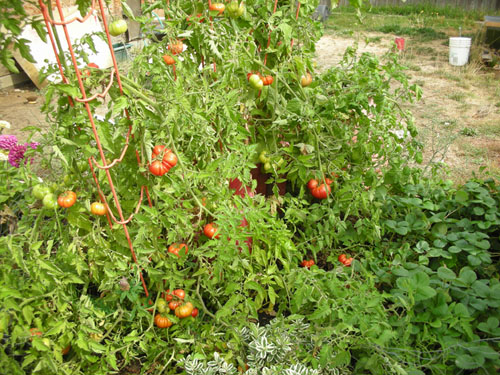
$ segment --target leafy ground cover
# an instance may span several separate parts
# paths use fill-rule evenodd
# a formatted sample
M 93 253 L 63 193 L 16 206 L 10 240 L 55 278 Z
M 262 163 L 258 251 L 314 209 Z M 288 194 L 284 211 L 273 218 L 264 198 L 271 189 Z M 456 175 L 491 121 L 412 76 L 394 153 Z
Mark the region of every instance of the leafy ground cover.
M 102 212 L 93 204 L 100 200 L 88 161 L 99 156 L 85 108 L 68 97 L 78 97 L 74 72 L 69 84 L 50 85 L 44 109 L 52 126 L 39 146 L 26 149 L 25 160 L 39 155 L 43 168 L 60 172 L 42 182 L 28 164 L 0 164 L 5 182 L 0 188 L 0 278 L 0 326 L 2 337 L 0 364 L 8 373 L 73 374 L 348 374 L 493 374 L 499 369 L 500 299 L 498 256 L 500 248 L 500 186 L 493 180 L 473 179 L 458 187 L 451 181 L 425 177 L 418 167 L 424 158 L 412 115 L 404 104 L 420 99 L 421 89 L 409 81 L 399 55 L 391 52 L 380 58 L 348 49 L 341 64 L 320 74 L 314 71 L 312 57 L 322 28 L 310 18 L 317 2 L 302 2 L 298 19 L 295 2 L 279 2 L 275 14 L 272 1 L 245 1 L 246 9 L 240 16 L 238 5 L 227 18 L 200 1 L 147 4 L 141 21 L 151 40 L 122 79 L 124 96 L 114 84 L 108 101 L 92 102 L 92 109 L 108 106 L 107 116 L 96 121 L 107 164 L 120 157 L 126 134 L 131 128 L 130 150 L 109 170 L 126 216 L 136 210 L 142 185 L 149 187 L 151 206 L 145 200 L 128 226 L 138 263 L 134 265 L 121 224 L 109 224 L 106 212 L 118 216 L 114 205 Z M 109 71 L 93 68 L 85 80 L 86 87 L 95 91 L 108 83 Z M 94 171 L 106 202 L 113 202 L 106 171 Z M 160 31 L 149 13 L 161 9 L 170 21 Z M 68 190 L 77 195 L 67 194 L 59 207 L 56 198 Z

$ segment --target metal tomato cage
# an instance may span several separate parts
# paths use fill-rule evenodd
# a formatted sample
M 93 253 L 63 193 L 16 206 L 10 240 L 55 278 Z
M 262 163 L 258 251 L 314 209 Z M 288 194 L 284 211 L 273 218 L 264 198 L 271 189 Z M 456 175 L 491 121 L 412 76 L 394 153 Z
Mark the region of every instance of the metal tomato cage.
M 129 247 L 133 261 L 139 270 L 140 279 L 147 298 L 149 293 L 139 264 L 133 246 L 128 230 L 127 225 L 139 210 L 145 193 L 151 208 L 152 204 L 147 186 L 141 186 L 140 197 L 135 210 L 126 220 L 109 170 L 122 161 L 128 149 L 132 129 L 131 124 L 125 138 L 124 146 L 119 158 L 108 164 L 102 146 L 94 119 L 95 118 L 89 103 L 99 98 L 105 98 L 116 79 L 121 94 L 124 95 L 116 58 L 110 36 L 108 22 L 106 18 L 103 0 L 93 0 L 89 12 L 83 17 L 76 17 L 66 20 L 63 11 L 61 0 L 55 0 L 56 6 L 60 21 L 56 21 L 50 17 L 49 10 L 42 0 L 39 0 L 39 6 L 43 16 L 49 37 L 57 63 L 62 81 L 66 84 L 70 83 L 66 76 L 58 53 L 64 51 L 58 51 L 52 27 L 59 26 L 63 28 L 64 35 L 71 57 L 72 65 L 78 81 L 81 97 L 77 98 L 69 98 L 70 105 L 75 106 L 74 101 L 81 103 L 85 106 L 101 160 L 101 165 L 92 157 L 88 159 L 90 169 L 97 187 L 97 191 L 100 198 L 107 210 L 106 214 L 110 229 L 114 223 L 122 225 Z M 67 25 L 73 22 L 85 22 L 97 9 L 97 3 L 104 27 L 105 33 L 113 64 L 109 77 L 109 82 L 103 92 L 88 96 L 83 83 L 82 74 L 77 64 L 77 60 L 68 30 Z M 107 181 L 113 197 L 114 205 L 118 214 L 118 219 L 114 214 L 102 191 L 94 167 L 105 171 Z M 141 158 L 137 149 L 135 152 L 138 164 L 141 165 Z M 129 113 L 125 109 L 124 114 L 129 119 Z

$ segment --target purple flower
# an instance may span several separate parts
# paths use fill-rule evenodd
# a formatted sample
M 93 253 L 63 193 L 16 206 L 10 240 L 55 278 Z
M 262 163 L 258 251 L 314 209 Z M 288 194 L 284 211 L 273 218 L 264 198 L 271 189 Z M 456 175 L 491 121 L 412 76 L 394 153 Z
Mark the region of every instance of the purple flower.
M 17 137 L 14 135 L 0 135 L 0 148 L 8 151 L 12 149 L 13 147 L 17 145 Z
M 9 163 L 13 166 L 17 168 L 19 167 L 20 163 L 20 162 L 24 157 L 24 155 L 28 147 L 33 148 L 31 149 L 36 149 L 39 144 L 39 143 L 36 142 L 34 143 L 16 144 L 15 146 L 11 147 L 9 152 L 8 159 Z M 25 165 L 27 162 L 27 160 L 25 160 Z

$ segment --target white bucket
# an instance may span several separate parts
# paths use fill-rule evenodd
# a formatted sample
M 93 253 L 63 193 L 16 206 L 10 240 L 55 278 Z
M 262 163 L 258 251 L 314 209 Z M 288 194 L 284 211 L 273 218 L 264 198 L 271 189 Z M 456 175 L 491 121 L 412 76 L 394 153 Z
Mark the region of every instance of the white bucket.
M 449 40 L 449 63 L 454 66 L 463 66 L 468 62 L 471 43 L 471 38 L 463 37 L 451 37 Z

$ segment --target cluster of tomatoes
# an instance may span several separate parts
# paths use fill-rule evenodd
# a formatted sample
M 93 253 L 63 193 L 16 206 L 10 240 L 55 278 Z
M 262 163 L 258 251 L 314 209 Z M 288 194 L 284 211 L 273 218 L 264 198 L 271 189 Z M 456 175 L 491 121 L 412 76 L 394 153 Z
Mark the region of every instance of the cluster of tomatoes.
M 245 8 L 243 4 L 243 2 L 239 3 L 236 1 L 232 1 L 227 7 L 227 14 L 232 18 L 237 18 L 243 15 L 245 10 Z M 222 15 L 226 9 L 226 7 L 224 3 L 211 3 L 209 6 L 209 10 L 218 13 L 218 17 Z
M 167 65 L 175 65 L 176 63 L 175 58 L 174 60 L 173 56 L 180 54 L 182 51 L 183 53 L 184 45 L 181 40 L 176 40 L 168 45 L 168 47 L 167 47 L 171 54 L 166 54 L 162 56 L 162 57 L 164 61 Z
M 72 191 L 67 191 L 63 193 L 57 198 L 52 189 L 48 186 L 41 184 L 34 186 L 32 193 L 34 197 L 42 201 L 45 208 L 51 209 L 55 209 L 59 206 L 64 208 L 68 208 L 72 206 L 76 203 L 77 197 L 76 193 Z
M 167 328 L 173 325 L 173 322 L 169 319 L 167 315 L 170 310 L 174 312 L 176 317 L 182 319 L 190 316 L 196 318 L 199 312 L 197 308 L 195 308 L 191 302 L 184 302 L 185 296 L 185 291 L 182 289 L 176 289 L 172 293 L 168 289 L 164 295 L 164 298 L 159 299 L 156 304 L 156 309 L 159 313 L 155 315 L 154 321 L 155 325 L 160 328 Z
M 282 166 L 285 161 L 281 156 L 278 160 L 273 160 L 270 156 L 269 158 L 267 150 L 263 150 L 259 155 L 259 160 L 262 164 L 262 169 L 264 173 L 270 173 L 274 170 L 279 170 Z
M 274 80 L 274 78 L 270 75 L 264 76 L 261 74 L 257 72 L 258 73 L 248 73 L 247 76 L 247 80 L 248 80 L 251 87 L 257 90 L 261 90 L 264 86 L 268 86 L 272 84 Z
M 348 258 L 346 255 L 347 254 L 340 254 L 338 258 L 338 259 L 344 266 L 349 267 L 350 267 L 354 259 L 351 257 Z
M 333 180 L 329 178 L 325 178 L 323 183 L 320 184 L 317 179 L 310 179 L 307 184 L 307 186 L 309 190 L 313 196 L 314 197 L 318 199 L 326 199 L 331 192 L 331 188 L 330 186 L 333 182 Z
M 315 263 L 314 260 L 310 259 L 311 260 L 304 260 L 301 262 L 301 266 L 307 268 L 309 268 L 316 264 Z
M 149 169 L 152 174 L 156 176 L 162 176 L 168 172 L 172 168 L 177 164 L 178 159 L 176 155 L 169 149 L 168 149 L 163 145 L 156 145 L 153 150 L 151 159 L 153 160 L 149 166 Z

